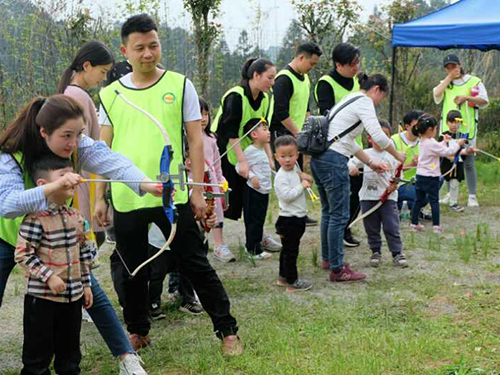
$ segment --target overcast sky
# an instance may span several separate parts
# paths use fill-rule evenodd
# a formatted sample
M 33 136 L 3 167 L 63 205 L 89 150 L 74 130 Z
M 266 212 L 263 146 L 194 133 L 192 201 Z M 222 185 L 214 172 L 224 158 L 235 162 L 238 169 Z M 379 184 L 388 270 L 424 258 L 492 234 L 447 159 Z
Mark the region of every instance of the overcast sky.
M 232 47 L 236 44 L 241 30 L 244 29 L 248 30 L 251 35 L 251 40 L 258 38 L 261 40 L 263 47 L 280 44 L 290 22 L 295 16 L 290 0 L 222 0 L 222 13 L 220 21 L 224 30 L 228 44 Z M 166 4 L 167 12 L 167 21 L 172 26 L 181 26 L 185 28 L 190 28 L 190 17 L 183 11 L 182 0 L 163 0 L 162 3 Z M 108 9 L 116 8 L 117 5 L 125 3 L 122 0 L 86 0 L 86 2 L 94 11 L 99 12 L 99 5 L 104 6 Z M 364 8 L 363 15 L 365 19 L 372 11 L 375 4 L 383 4 L 387 0 L 358 0 L 360 5 Z M 263 14 L 269 14 L 268 18 L 262 21 L 262 26 L 260 34 L 255 31 L 256 21 L 256 10 L 260 4 Z

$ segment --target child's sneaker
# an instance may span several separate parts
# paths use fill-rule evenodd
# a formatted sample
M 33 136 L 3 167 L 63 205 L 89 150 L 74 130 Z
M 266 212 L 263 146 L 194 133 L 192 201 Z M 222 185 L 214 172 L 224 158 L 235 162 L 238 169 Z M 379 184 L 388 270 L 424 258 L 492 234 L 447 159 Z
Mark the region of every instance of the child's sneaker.
M 468 202 L 468 207 L 479 207 L 479 204 L 476 195 L 469 195 Z
M 331 271 L 329 277 L 329 281 L 334 282 L 354 281 L 358 281 L 363 280 L 366 276 L 365 274 L 354 271 L 344 265 L 344 268 L 338 273 L 333 272 L 335 271 Z
M 456 212 L 462 212 L 464 211 L 464 207 L 458 205 L 458 204 L 454 204 L 450 206 L 450 210 Z
M 188 303 L 182 304 L 179 308 L 180 311 L 193 315 L 200 315 L 203 313 L 203 309 L 201 305 L 199 303 L 195 302 L 193 303 Z
M 290 284 L 286 287 L 286 291 L 288 292 L 305 291 L 311 289 L 312 285 L 313 284 L 309 281 L 298 279 L 292 284 Z
M 404 268 L 408 267 L 408 262 L 407 264 L 406 256 L 402 253 L 399 254 L 393 257 L 393 262 L 394 266 L 402 268 Z
M 277 286 L 281 286 L 284 287 L 289 285 L 285 278 L 281 276 L 280 275 L 276 283 Z
M 282 247 L 280 243 L 275 240 L 270 236 L 264 236 L 260 244 L 262 248 L 262 249 L 266 250 L 270 252 L 277 252 L 281 251 Z
M 410 224 L 410 230 L 413 232 L 421 232 L 426 228 L 422 225 L 420 224 L 414 225 L 416 224 Z
M 166 315 L 162 309 L 161 306 L 156 303 L 152 303 L 150 307 L 150 311 L 151 319 L 154 320 L 161 320 L 166 318 Z
M 272 254 L 268 252 L 264 251 L 262 253 L 258 254 L 253 254 L 249 253 L 247 254 L 255 260 L 263 260 L 268 259 L 272 257 Z
M 382 256 L 380 252 L 375 252 L 371 255 L 370 260 L 370 266 L 374 267 L 378 267 L 380 265 L 382 258 Z
M 436 226 L 432 226 L 434 227 L 432 228 L 434 233 L 439 234 L 443 233 L 442 232 L 442 230 L 441 226 L 437 225 Z
M 235 256 L 231 252 L 226 244 L 225 244 L 220 245 L 215 247 L 213 252 L 214 256 L 214 258 L 222 262 L 226 263 L 231 262 L 235 262 L 236 260 Z

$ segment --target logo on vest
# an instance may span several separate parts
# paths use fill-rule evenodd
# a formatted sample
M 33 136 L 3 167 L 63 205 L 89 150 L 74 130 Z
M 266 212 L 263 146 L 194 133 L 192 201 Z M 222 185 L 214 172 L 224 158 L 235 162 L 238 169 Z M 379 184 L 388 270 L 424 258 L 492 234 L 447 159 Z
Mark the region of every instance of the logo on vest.
M 170 92 L 167 92 L 167 93 L 163 95 L 163 101 L 167 104 L 172 104 L 176 101 L 176 97 L 174 93 Z

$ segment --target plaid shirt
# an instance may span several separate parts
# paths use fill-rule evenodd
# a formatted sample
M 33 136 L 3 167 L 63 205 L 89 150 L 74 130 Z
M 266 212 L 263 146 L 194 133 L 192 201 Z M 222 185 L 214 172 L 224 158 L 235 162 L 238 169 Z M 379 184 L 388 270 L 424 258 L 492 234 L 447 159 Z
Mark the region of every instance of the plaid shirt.
M 84 218 L 78 211 L 65 205 L 60 206 L 50 203 L 47 210 L 27 215 L 21 225 L 14 259 L 26 270 L 27 286 L 27 294 L 52 301 L 68 303 L 80 299 L 83 295 L 83 287 L 90 287 L 90 267 L 94 243 L 86 239 L 85 232 Z M 52 293 L 47 283 L 49 277 L 54 274 L 58 276 L 66 283 L 66 291 L 60 295 Z

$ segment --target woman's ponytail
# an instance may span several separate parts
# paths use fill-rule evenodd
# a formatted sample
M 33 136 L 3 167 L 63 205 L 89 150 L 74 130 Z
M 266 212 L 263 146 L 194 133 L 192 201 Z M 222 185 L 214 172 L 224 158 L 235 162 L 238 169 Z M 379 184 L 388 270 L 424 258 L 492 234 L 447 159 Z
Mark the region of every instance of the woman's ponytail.
M 248 83 L 253 77 L 255 73 L 261 74 L 268 70 L 270 67 L 274 67 L 274 64 L 269 60 L 263 58 L 249 57 L 246 61 L 242 69 L 242 78 L 240 82 L 240 86 L 244 86 L 248 85 Z
M 106 65 L 114 63 L 114 58 L 110 49 L 102 43 L 97 41 L 89 41 L 83 45 L 77 53 L 72 63 L 63 73 L 56 92 L 59 94 L 63 94 L 66 89 L 71 82 L 73 75 L 84 70 L 83 66 L 85 62 L 89 62 L 93 66 Z

